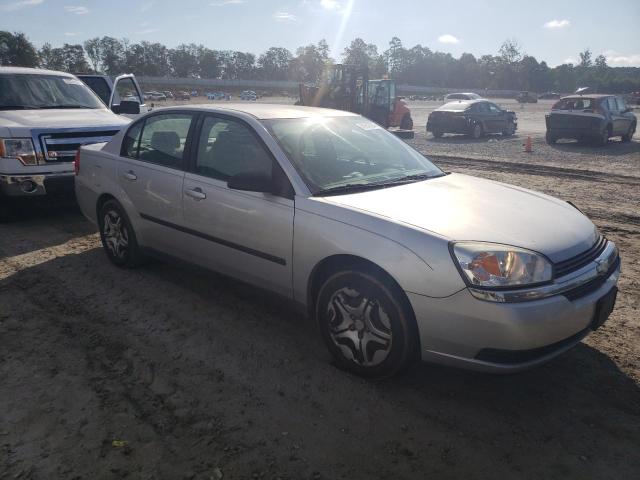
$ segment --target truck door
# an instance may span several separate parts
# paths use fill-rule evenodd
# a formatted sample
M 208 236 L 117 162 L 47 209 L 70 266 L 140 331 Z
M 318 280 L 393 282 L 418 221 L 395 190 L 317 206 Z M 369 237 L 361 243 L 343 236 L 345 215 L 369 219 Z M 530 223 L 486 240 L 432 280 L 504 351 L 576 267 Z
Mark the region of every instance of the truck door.
M 118 76 L 114 81 L 114 84 L 111 92 L 111 96 L 108 105 L 111 110 L 115 106 L 119 106 L 122 101 L 133 101 L 140 104 L 140 114 L 147 113 L 148 109 L 144 101 L 143 95 L 135 77 L 132 73 Z M 130 118 L 134 118 L 138 115 L 132 114 L 121 114 Z

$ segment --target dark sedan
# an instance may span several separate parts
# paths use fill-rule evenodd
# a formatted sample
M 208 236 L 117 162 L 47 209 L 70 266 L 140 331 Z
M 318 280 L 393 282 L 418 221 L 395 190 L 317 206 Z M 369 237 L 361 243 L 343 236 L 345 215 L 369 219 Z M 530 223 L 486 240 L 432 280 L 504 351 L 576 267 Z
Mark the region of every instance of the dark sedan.
M 623 142 L 630 142 L 636 130 L 637 119 L 625 103 L 622 97 L 611 95 L 571 95 L 563 98 L 554 104 L 551 111 L 545 116 L 547 130 L 546 139 L 549 144 L 555 143 L 558 139 L 563 138 L 582 140 L 591 140 L 600 145 L 606 145 L 610 137 L 619 136 Z
M 488 133 L 500 133 L 506 136 L 513 135 L 517 129 L 517 118 L 514 112 L 505 110 L 488 100 L 462 100 L 448 103 L 438 108 L 429 115 L 426 130 L 432 133 L 434 137 L 439 138 L 445 133 L 467 134 L 477 139 Z

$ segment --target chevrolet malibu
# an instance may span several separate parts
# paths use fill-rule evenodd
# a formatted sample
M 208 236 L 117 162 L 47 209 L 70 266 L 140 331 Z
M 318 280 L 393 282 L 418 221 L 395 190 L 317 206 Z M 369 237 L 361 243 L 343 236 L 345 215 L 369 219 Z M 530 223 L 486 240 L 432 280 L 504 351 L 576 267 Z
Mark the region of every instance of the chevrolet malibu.
M 106 255 L 118 267 L 135 267 L 147 256 L 173 257 L 243 280 L 292 300 L 316 320 L 323 340 L 339 366 L 361 375 L 382 378 L 397 372 L 415 358 L 448 365 L 493 372 L 512 372 L 538 365 L 569 349 L 608 318 L 615 303 L 620 264 L 617 248 L 574 205 L 522 188 L 455 173 L 447 174 L 386 130 L 359 115 L 326 109 L 247 103 L 166 108 L 143 116 L 107 142 L 82 147 L 76 158 L 76 194 L 83 213 L 98 226 Z

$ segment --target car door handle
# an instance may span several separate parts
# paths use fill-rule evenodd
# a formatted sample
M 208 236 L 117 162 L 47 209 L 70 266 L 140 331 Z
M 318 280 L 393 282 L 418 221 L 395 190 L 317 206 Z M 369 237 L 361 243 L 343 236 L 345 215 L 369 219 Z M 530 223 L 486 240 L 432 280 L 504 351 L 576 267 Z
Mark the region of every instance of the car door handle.
M 137 175 L 136 175 L 131 171 L 126 171 L 128 172 L 124 172 L 122 176 L 126 179 L 130 181 L 134 181 L 137 180 Z
M 195 187 L 197 188 L 185 190 L 185 194 L 191 197 L 196 200 L 201 200 L 206 199 L 206 195 L 199 187 Z

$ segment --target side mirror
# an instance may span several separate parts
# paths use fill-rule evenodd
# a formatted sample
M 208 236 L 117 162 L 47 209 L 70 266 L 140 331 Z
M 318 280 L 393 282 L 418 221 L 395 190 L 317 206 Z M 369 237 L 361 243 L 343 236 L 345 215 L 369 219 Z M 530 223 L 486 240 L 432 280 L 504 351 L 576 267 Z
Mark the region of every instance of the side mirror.
M 140 114 L 140 104 L 135 101 L 128 101 L 124 100 L 118 105 L 112 105 L 112 111 L 117 114 L 133 114 L 135 115 Z
M 235 175 L 230 178 L 227 183 L 228 188 L 237 190 L 267 193 L 272 193 L 274 189 L 273 181 L 271 176 L 261 172 L 244 172 Z

